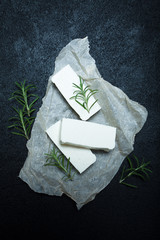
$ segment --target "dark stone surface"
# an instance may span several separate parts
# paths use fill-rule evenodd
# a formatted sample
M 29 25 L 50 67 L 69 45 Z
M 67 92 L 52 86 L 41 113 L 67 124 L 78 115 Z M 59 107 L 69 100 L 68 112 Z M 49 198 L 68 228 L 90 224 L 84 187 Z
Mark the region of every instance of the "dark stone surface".
M 159 231 L 159 207 L 160 195 L 159 186 L 160 180 L 159 176 L 160 160 L 160 117 L 159 113 L 160 105 L 160 96 L 159 92 L 160 80 L 159 68 L 160 58 L 159 51 L 160 36 L 159 1 L 149 0 L 112 1 L 100 0 L 91 1 L 56 0 L 52 1 L 46 0 L 20 0 L 1 0 L 0 5 L 0 19 L 1 27 L 0 42 L 1 46 L 0 63 L 0 84 L 1 136 L 0 149 L 1 153 L 0 166 L 0 234 L 4 231 L 7 236 L 10 232 L 13 238 L 16 233 L 26 236 L 42 232 L 55 239 L 71 239 L 71 234 L 75 238 L 79 237 L 89 239 L 127 239 L 131 237 L 138 239 L 158 239 Z M 20 137 L 12 135 L 7 128 L 9 119 L 13 114 L 10 103 L 8 99 L 15 88 L 14 82 L 26 79 L 28 82 L 35 83 L 37 87 L 36 93 L 41 97 L 36 106 L 37 110 L 41 105 L 41 100 L 45 93 L 48 78 L 53 73 L 55 60 L 60 50 L 73 39 L 84 37 L 88 36 L 90 43 L 90 53 L 96 61 L 97 66 L 103 78 L 121 89 L 133 100 L 137 101 L 146 107 L 149 113 L 147 122 L 141 132 L 136 136 L 134 153 L 139 157 L 151 162 L 153 173 L 149 181 L 144 182 L 138 179 L 132 180 L 140 187 L 136 189 L 131 189 L 119 184 L 121 168 L 107 188 L 97 195 L 95 200 L 89 203 L 78 212 L 73 201 L 66 196 L 58 197 L 53 197 L 33 192 L 24 182 L 19 179 L 18 175 L 27 155 L 26 141 Z

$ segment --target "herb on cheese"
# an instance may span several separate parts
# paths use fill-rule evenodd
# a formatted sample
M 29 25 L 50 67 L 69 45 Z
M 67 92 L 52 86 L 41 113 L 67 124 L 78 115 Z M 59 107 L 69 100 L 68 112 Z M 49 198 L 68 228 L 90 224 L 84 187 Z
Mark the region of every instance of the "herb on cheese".
M 60 170 L 64 172 L 65 176 L 62 178 L 66 181 L 71 180 L 73 180 L 73 178 L 75 174 L 76 173 L 72 173 L 72 166 L 70 162 L 70 158 L 68 159 L 66 159 L 64 155 L 57 149 L 53 148 L 51 152 L 49 154 L 45 154 L 47 158 L 46 163 L 45 162 L 44 166 L 55 166 L 59 168 Z
M 144 180 L 146 180 L 146 177 L 149 178 L 149 176 L 148 172 L 152 173 L 152 171 L 147 167 L 150 163 L 151 162 L 147 162 L 145 163 L 143 159 L 141 163 L 140 163 L 138 158 L 135 155 L 134 158 L 136 162 L 136 167 L 133 166 L 132 160 L 128 157 L 127 158 L 129 164 L 129 168 L 126 168 L 124 165 L 121 176 L 119 183 L 120 183 L 133 188 L 137 188 L 137 186 L 126 182 L 125 180 L 130 177 L 133 176 L 137 176 Z
M 84 81 L 79 75 L 80 82 L 79 87 L 77 84 L 73 83 L 73 87 L 77 89 L 73 92 L 74 97 L 73 95 L 70 99 L 73 99 L 80 105 L 89 113 L 91 109 L 98 100 L 95 100 L 91 105 L 90 107 L 89 105 L 89 101 L 92 95 L 93 96 L 96 92 L 97 94 L 98 90 L 92 90 L 89 85 L 85 86 Z
M 14 110 L 16 114 L 15 116 L 8 119 L 14 123 L 7 128 L 12 128 L 15 130 L 11 132 L 17 135 L 25 137 L 27 140 L 29 139 L 32 126 L 35 117 L 32 117 L 32 113 L 36 110 L 33 107 L 34 103 L 38 100 L 38 96 L 37 96 L 29 91 L 34 88 L 36 87 L 32 84 L 30 84 L 27 86 L 25 85 L 25 81 L 21 83 L 17 82 L 15 82 L 17 89 L 17 90 L 13 92 L 11 97 L 9 100 L 15 99 L 22 107 L 21 108 L 17 107 L 13 107 L 13 111 Z M 30 100 L 32 97 L 32 101 L 30 103 Z

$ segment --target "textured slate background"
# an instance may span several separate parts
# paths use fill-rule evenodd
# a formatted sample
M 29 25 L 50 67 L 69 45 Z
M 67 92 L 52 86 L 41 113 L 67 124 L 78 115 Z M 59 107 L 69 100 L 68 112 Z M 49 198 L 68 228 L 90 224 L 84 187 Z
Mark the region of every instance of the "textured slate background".
M 1 128 L 0 149 L 1 153 L 0 164 L 0 232 L 11 233 L 13 238 L 16 233 L 22 233 L 24 235 L 43 232 L 55 239 L 68 239 L 72 233 L 75 239 L 77 236 L 88 239 L 117 239 L 126 239 L 132 236 L 136 239 L 158 239 L 159 231 L 159 192 L 160 142 L 160 117 L 159 113 L 160 101 L 159 89 L 160 83 L 159 67 L 160 59 L 158 49 L 160 36 L 159 1 L 139 0 L 121 1 L 89 0 L 83 1 L 63 0 L 42 0 L 36 1 L 1 0 L 0 5 L 0 45 L 0 92 Z M 150 160 L 153 172 L 150 181 L 144 182 L 138 179 L 132 181 L 139 185 L 139 189 L 131 189 L 119 184 L 121 169 L 106 189 L 97 195 L 96 199 L 85 206 L 78 212 L 73 201 L 66 196 L 58 197 L 53 197 L 33 192 L 24 182 L 19 179 L 18 175 L 27 155 L 26 141 L 20 137 L 12 135 L 7 128 L 8 118 L 12 116 L 11 103 L 7 100 L 15 89 L 14 82 L 26 79 L 28 83 L 35 83 L 38 87 L 36 91 L 40 98 L 36 105 L 37 111 L 41 104 L 41 100 L 44 95 L 49 76 L 53 73 L 55 60 L 60 50 L 73 39 L 84 37 L 88 36 L 90 43 L 90 53 L 95 60 L 102 77 L 121 89 L 133 100 L 137 101 L 146 107 L 149 113 L 148 119 L 143 129 L 136 137 L 134 153 L 140 158 L 144 157 L 146 161 Z

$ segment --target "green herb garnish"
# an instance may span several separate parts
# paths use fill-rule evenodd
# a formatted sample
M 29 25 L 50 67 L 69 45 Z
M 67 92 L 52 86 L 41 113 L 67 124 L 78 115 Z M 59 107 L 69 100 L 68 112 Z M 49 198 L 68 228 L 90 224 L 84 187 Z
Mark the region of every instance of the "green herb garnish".
M 98 90 L 92 90 L 89 85 L 85 86 L 84 81 L 79 75 L 80 82 L 79 87 L 77 84 L 73 83 L 73 87 L 77 89 L 73 92 L 74 96 L 73 96 L 69 99 L 73 99 L 80 105 L 89 113 L 91 109 L 98 100 L 95 100 L 91 106 L 89 106 L 89 100 L 94 94 L 98 92 Z
M 148 172 L 152 173 L 152 171 L 147 167 L 150 163 L 151 162 L 146 162 L 145 164 L 144 159 L 143 159 L 141 163 L 140 163 L 138 158 L 135 155 L 134 157 L 136 163 L 136 167 L 133 166 L 132 160 L 128 157 L 127 158 L 129 164 L 129 168 L 126 168 L 126 166 L 124 166 L 122 172 L 121 177 L 119 183 L 120 183 L 133 188 L 137 188 L 137 186 L 135 185 L 129 184 L 131 183 L 126 183 L 125 180 L 130 177 L 133 176 L 137 176 L 144 180 L 146 180 L 146 177 L 149 178 L 149 176 Z
M 16 114 L 15 116 L 8 119 L 14 123 L 7 128 L 13 128 L 17 131 L 12 131 L 12 133 L 17 135 L 25 137 L 27 140 L 29 139 L 32 126 L 33 122 L 35 118 L 31 116 L 32 114 L 35 110 L 33 107 L 34 103 L 38 100 L 38 96 L 37 96 L 34 94 L 30 93 L 30 90 L 36 87 L 32 84 L 27 85 L 29 86 L 25 86 L 25 81 L 22 83 L 15 82 L 16 86 L 18 89 L 12 93 L 12 95 L 10 99 L 9 100 L 15 99 L 22 107 L 21 109 L 19 108 L 13 107 L 14 110 Z M 31 101 L 31 103 L 29 103 L 29 99 L 34 97 L 34 100 Z
M 57 149 L 53 148 L 51 152 L 52 153 L 46 154 L 45 154 L 47 158 L 46 163 L 45 162 L 44 166 L 55 166 L 59 168 L 60 170 L 64 172 L 65 176 L 62 178 L 66 181 L 71 180 L 73 180 L 73 178 L 75 174 L 74 172 L 72 175 L 72 166 L 70 162 L 70 158 L 68 159 L 66 159 L 64 155 Z

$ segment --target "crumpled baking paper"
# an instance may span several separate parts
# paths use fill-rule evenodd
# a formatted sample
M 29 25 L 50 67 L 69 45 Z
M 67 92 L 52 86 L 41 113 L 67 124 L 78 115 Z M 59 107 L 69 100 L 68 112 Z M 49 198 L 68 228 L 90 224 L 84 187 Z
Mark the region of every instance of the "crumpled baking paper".
M 92 151 L 96 156 L 96 162 L 83 173 L 82 174 L 76 173 L 74 177 L 74 181 L 65 181 L 62 179 L 64 175 L 61 171 L 54 166 L 44 166 L 46 160 L 45 153 L 49 153 L 53 146 L 52 142 L 45 132 L 46 129 L 56 122 L 64 117 L 69 118 L 79 119 L 77 114 L 73 111 L 52 82 L 49 77 L 46 93 L 43 99 L 42 105 L 37 114 L 32 130 L 30 140 L 27 141 L 28 155 L 23 167 L 20 172 L 19 177 L 24 181 L 36 192 L 43 193 L 51 195 L 60 196 L 64 193 L 76 202 L 78 210 L 85 204 L 94 199 L 96 195 L 108 185 L 119 169 L 125 157 L 133 151 L 133 148 L 135 136 L 142 128 L 147 118 L 147 110 L 142 106 L 136 102 L 129 99 L 123 91 L 104 80 L 102 78 L 96 66 L 95 61 L 89 54 L 89 44 L 87 36 L 86 38 L 73 40 L 61 50 L 55 62 L 55 68 L 54 75 L 65 66 L 69 64 L 78 75 L 82 76 L 93 89 L 98 89 L 98 92 L 96 96 L 102 109 L 91 118 L 88 121 L 109 125 L 117 128 L 116 143 L 115 149 L 107 153 L 103 151 Z

